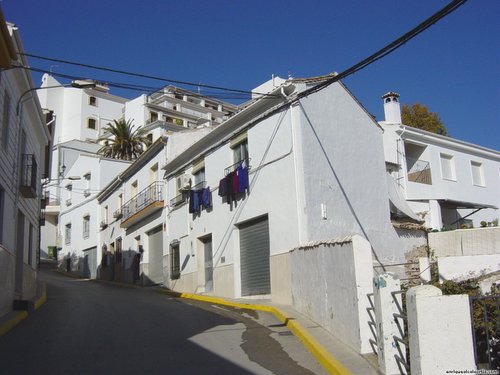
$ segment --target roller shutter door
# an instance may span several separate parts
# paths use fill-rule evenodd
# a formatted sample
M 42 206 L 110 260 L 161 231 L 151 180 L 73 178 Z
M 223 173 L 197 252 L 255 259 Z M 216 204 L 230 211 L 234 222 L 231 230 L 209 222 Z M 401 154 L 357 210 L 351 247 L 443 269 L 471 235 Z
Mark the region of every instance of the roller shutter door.
M 164 283 L 163 270 L 163 245 L 162 226 L 160 226 L 147 233 L 149 240 L 149 275 L 146 275 L 152 283 Z
M 254 221 L 240 225 L 239 229 L 240 241 L 241 286 L 242 296 L 270 294 L 270 258 L 269 231 L 268 219 L 267 218 Z

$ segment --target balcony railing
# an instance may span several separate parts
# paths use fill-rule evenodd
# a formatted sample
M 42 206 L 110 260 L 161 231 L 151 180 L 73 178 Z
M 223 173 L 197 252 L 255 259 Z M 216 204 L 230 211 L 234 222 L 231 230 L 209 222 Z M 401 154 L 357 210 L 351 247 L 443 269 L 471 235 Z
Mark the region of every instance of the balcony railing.
M 170 207 L 174 207 L 186 202 L 187 198 L 187 193 L 183 192 L 182 193 L 176 196 L 170 200 Z
M 432 185 L 432 181 L 430 163 L 426 161 L 422 160 L 414 159 L 416 158 L 407 157 L 406 160 L 408 181 L 413 182 L 425 184 Z
M 26 198 L 35 198 L 37 195 L 36 186 L 37 188 L 37 163 L 34 154 L 22 154 L 21 168 L 20 189 L 21 194 Z
M 122 223 L 128 219 L 135 214 L 138 213 L 149 206 L 154 203 L 163 201 L 163 182 L 160 181 L 156 181 L 143 190 L 123 205 L 121 211 L 123 215 L 122 218 Z

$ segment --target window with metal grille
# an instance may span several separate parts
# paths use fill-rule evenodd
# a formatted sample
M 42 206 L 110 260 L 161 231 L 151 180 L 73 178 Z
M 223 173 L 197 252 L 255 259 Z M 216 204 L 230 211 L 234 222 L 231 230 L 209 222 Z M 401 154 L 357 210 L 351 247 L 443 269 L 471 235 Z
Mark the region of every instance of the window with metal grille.
M 180 277 L 180 247 L 178 242 L 177 242 L 170 244 L 170 277 L 172 280 L 179 279 Z

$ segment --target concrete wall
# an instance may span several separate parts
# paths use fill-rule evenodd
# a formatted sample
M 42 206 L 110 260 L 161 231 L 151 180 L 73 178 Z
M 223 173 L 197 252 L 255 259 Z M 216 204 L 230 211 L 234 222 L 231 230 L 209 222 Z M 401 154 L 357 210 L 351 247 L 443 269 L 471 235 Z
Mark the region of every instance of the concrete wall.
M 0 245 L 0 313 L 0 317 L 12 309 L 12 305 L 14 298 L 15 259 L 15 255 L 10 252 L 2 246 Z
M 290 253 L 286 253 L 282 254 L 276 255 L 270 257 L 271 288 L 271 296 L 273 301 L 280 304 L 293 304 L 292 295 L 291 272 L 291 264 Z
M 500 227 L 491 227 L 489 228 L 466 229 L 442 232 L 432 232 L 428 234 L 430 248 L 436 257 L 451 256 L 475 255 L 500 254 Z
M 235 293 L 234 286 L 234 267 L 232 263 L 228 265 L 221 266 L 214 268 L 214 288 L 213 293 L 215 296 L 228 297 L 234 297 Z
M 412 288 L 407 292 L 408 330 L 410 350 L 411 375 L 427 375 L 442 374 L 452 370 L 476 370 L 475 364 L 469 304 L 469 297 L 465 295 L 453 295 L 443 296 L 441 291 L 437 288 L 429 285 L 425 285 Z
M 370 244 L 360 236 L 356 235 L 340 240 L 336 240 L 295 249 L 291 253 L 292 288 L 293 306 L 299 311 L 312 319 L 359 353 L 368 353 L 372 351 L 368 341 L 371 336 L 368 325 L 367 309 L 369 302 L 366 294 L 373 292 L 372 280 L 373 276 L 372 259 Z
M 494 254 L 490 255 L 457 256 L 439 257 L 437 260 L 440 283 L 446 280 L 463 281 L 468 279 L 475 278 L 500 270 L 500 254 Z

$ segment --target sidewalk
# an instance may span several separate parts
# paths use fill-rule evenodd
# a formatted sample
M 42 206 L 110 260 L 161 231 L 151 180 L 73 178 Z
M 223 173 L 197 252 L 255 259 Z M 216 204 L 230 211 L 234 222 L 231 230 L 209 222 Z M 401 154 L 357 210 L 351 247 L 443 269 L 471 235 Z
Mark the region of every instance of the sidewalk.
M 269 312 L 275 315 L 277 319 L 287 326 L 288 329 L 295 335 L 312 354 L 321 365 L 331 374 L 345 375 L 350 374 L 359 375 L 376 375 L 380 374 L 376 367 L 376 362 L 374 361 L 373 365 L 365 358 L 348 347 L 320 326 L 295 310 L 291 306 L 279 305 L 275 304 L 268 300 L 252 300 L 223 298 L 194 294 L 174 292 L 164 289 L 159 289 L 158 292 L 176 297 L 189 299 L 238 308 Z
M 11 330 L 16 326 L 22 321 L 27 318 L 29 314 L 30 314 L 42 306 L 46 301 L 47 296 L 46 291 L 46 283 L 39 281 L 37 287 L 37 293 L 35 297 L 31 300 L 30 306 L 33 306 L 33 310 L 21 311 L 16 311 L 14 310 L 0 317 L 0 337 L 4 335 Z

